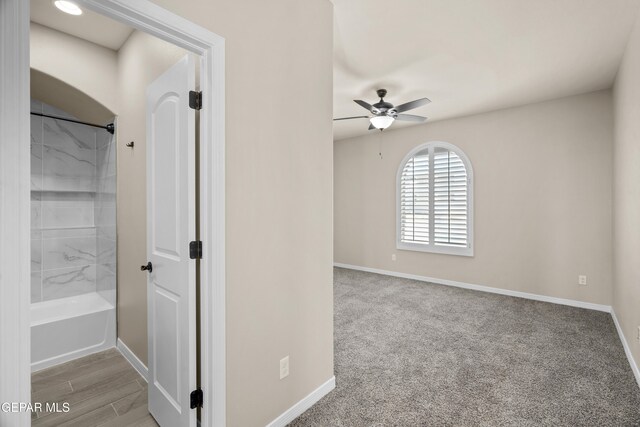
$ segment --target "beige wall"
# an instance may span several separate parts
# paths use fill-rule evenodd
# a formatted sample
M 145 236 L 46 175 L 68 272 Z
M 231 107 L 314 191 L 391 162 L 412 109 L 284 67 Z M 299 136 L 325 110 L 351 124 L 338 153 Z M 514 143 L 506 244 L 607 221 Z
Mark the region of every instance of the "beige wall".
M 117 305 L 118 327 L 118 336 L 136 355 L 143 363 L 147 364 L 147 276 L 139 267 L 147 262 L 146 244 L 146 89 L 148 85 L 186 54 L 184 50 L 161 40 L 135 30 L 118 52 L 117 85 L 118 116 L 117 127 L 117 223 L 118 245 L 117 255 L 118 271 Z M 133 150 L 124 145 L 131 141 L 135 141 Z
M 227 421 L 229 426 L 253 427 L 265 425 L 333 376 L 332 224 L 332 4 L 327 0 L 290 0 L 229 2 L 157 0 L 159 4 L 226 38 L 226 157 Z M 118 181 L 119 291 L 119 335 L 142 358 L 146 360 L 145 276 L 139 272 L 140 256 L 144 257 L 144 138 L 140 110 L 129 114 L 126 104 L 144 101 L 141 94 L 150 75 L 142 79 L 138 67 L 151 69 L 141 49 L 133 56 L 133 37 L 121 51 L 119 69 L 120 89 Z M 290 376 L 279 381 L 279 360 L 288 354 L 290 358 Z M 132 153 L 122 146 L 132 138 L 137 144 Z
M 115 51 L 99 46 L 95 44 L 40 25 L 35 23 L 31 23 L 30 34 L 30 64 L 32 68 L 46 74 L 67 84 L 84 93 L 112 112 L 117 112 L 116 82 L 117 74 L 117 55 Z M 52 104 L 74 113 L 74 105 Z
M 375 268 L 601 304 L 610 304 L 612 273 L 612 211 L 611 207 L 613 122 L 610 90 L 478 115 L 437 122 L 334 142 L 335 262 Z M 414 147 L 427 141 L 444 141 L 456 145 L 465 152 L 471 161 L 474 173 L 475 257 L 466 257 L 397 250 L 395 246 L 395 221 L 396 173 L 402 158 Z M 577 286 L 578 274 L 588 275 L 588 287 Z M 390 260 L 395 252 L 398 261 Z M 377 155 L 381 147 L 383 159 Z
M 615 132 L 614 161 L 614 266 L 613 307 L 636 363 L 640 363 L 640 342 L 638 338 L 638 328 L 640 324 L 640 151 L 640 16 L 631 37 L 614 86 Z

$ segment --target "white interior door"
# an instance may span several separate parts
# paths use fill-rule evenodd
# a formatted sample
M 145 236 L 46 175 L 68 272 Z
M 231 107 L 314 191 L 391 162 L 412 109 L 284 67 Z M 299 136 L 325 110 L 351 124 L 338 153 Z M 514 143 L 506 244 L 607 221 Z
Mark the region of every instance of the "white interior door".
M 196 388 L 196 292 L 195 261 L 190 259 L 189 244 L 195 237 L 195 112 L 189 106 L 189 91 L 195 89 L 195 60 L 191 55 L 187 55 L 147 87 L 147 254 L 151 269 L 148 273 L 148 327 L 149 411 L 162 427 L 196 426 L 196 411 L 190 408 L 190 392 Z

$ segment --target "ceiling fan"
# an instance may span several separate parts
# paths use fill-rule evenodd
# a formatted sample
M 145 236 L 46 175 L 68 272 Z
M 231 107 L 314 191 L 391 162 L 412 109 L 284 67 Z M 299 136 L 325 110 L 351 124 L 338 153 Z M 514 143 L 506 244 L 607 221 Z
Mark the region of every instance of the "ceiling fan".
M 396 106 L 383 100 L 387 93 L 387 89 L 378 89 L 376 94 L 380 97 L 380 101 L 372 105 L 362 100 L 353 100 L 359 105 L 371 112 L 373 116 L 358 116 L 339 118 L 334 119 L 334 121 L 346 120 L 364 118 L 368 118 L 370 122 L 369 130 L 378 129 L 382 131 L 390 126 L 395 120 L 417 122 L 423 122 L 428 118 L 421 116 L 406 114 L 400 114 L 406 111 L 425 105 L 431 102 L 428 98 L 422 98 Z

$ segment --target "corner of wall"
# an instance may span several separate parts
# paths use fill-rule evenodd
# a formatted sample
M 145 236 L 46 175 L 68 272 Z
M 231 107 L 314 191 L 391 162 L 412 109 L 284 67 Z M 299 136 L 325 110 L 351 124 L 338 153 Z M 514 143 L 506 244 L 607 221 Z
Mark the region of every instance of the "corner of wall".
M 635 25 L 630 35 L 613 87 L 614 118 L 613 195 L 613 260 L 612 315 L 627 355 L 640 387 L 640 375 L 636 361 L 640 360 L 640 282 L 640 268 L 638 268 L 637 256 L 640 251 L 640 123 L 637 119 L 640 115 L 640 10 Z

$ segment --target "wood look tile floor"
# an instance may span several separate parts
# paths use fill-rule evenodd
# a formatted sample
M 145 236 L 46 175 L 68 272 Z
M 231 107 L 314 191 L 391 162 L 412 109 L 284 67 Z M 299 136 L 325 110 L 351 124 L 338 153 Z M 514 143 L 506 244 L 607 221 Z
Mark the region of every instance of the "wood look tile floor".
M 147 405 L 147 383 L 133 368 L 116 349 L 110 349 L 43 370 L 32 374 L 32 403 L 41 402 L 44 411 L 32 414 L 32 426 L 71 426 L 84 427 L 95 426 L 116 427 L 137 426 L 159 426 L 148 412 Z M 47 403 L 58 403 L 60 408 L 65 401 L 69 404 L 69 412 L 45 412 L 45 404 Z

